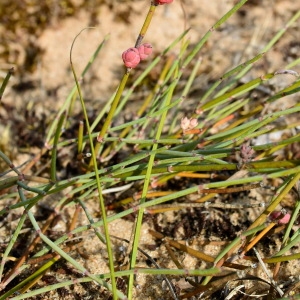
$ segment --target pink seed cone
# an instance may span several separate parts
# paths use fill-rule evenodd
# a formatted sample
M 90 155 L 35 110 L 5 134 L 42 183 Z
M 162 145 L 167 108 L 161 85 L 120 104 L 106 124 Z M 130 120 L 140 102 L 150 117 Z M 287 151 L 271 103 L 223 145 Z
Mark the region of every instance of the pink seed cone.
M 270 215 L 269 217 L 271 221 L 275 222 L 275 221 L 279 224 L 281 225 L 286 224 L 288 223 L 291 217 L 292 216 L 288 213 L 284 214 L 282 212 L 278 211 L 273 211 Z
M 191 129 L 195 128 L 198 124 L 198 122 L 196 118 L 191 118 L 190 120 L 190 124 L 189 128 Z
M 140 61 L 140 57 L 139 52 L 137 48 L 130 48 L 128 49 L 122 53 L 122 58 L 124 63 L 127 68 L 134 68 L 138 65 Z
M 152 52 L 152 48 L 151 44 L 147 43 L 145 43 L 138 47 L 138 49 L 140 57 L 141 60 L 145 60 Z
M 188 129 L 189 129 L 190 124 L 190 120 L 186 117 L 185 117 L 181 119 L 181 129 L 184 131 Z

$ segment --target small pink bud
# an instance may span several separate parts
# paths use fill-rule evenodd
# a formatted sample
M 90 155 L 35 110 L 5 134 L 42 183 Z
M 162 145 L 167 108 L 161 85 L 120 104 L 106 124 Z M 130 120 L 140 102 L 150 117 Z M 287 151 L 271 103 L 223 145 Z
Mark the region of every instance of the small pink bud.
M 138 65 L 140 61 L 140 57 L 139 52 L 137 48 L 130 48 L 128 49 L 122 53 L 122 58 L 124 63 L 126 67 L 130 68 L 134 68 Z
M 190 124 L 189 128 L 191 129 L 195 128 L 198 124 L 198 120 L 195 118 L 191 118 L 190 120 Z
M 189 129 L 190 124 L 190 120 L 186 117 L 185 117 L 181 119 L 181 128 L 183 131 L 187 131 L 185 130 Z
M 173 0 L 155 0 L 155 5 L 161 5 L 168 4 L 173 2 Z
M 198 120 L 196 118 L 192 118 L 188 119 L 189 118 L 185 117 L 181 119 L 181 128 L 184 132 L 188 130 L 194 129 L 198 124 Z
M 289 221 L 291 217 L 292 216 L 288 213 L 281 211 L 273 211 L 270 215 L 269 217 L 271 221 L 276 222 L 280 225 L 287 224 Z
M 281 224 L 286 224 L 290 221 L 291 215 L 288 213 L 282 217 L 278 222 L 278 224 L 283 225 Z
M 140 58 L 141 60 L 145 60 L 152 52 L 152 48 L 151 44 L 147 43 L 145 43 L 143 44 L 137 48 L 139 52 Z

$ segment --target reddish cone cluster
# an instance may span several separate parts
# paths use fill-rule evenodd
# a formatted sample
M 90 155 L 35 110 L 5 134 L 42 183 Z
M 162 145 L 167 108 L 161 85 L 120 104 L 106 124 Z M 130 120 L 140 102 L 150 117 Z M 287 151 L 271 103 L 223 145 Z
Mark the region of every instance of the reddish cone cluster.
M 144 43 L 146 44 L 143 44 L 137 48 L 132 47 L 123 52 L 122 57 L 124 63 L 127 68 L 134 68 L 139 64 L 141 60 L 145 60 L 152 52 L 152 46 L 148 43 Z
M 181 128 L 183 131 L 184 132 L 188 130 L 194 129 L 198 124 L 198 123 L 197 119 L 193 118 L 187 119 L 189 118 L 185 117 L 181 119 Z
M 281 211 L 274 211 L 270 214 L 269 218 L 272 222 L 276 222 L 280 225 L 287 224 L 289 221 L 291 217 L 292 216 L 288 213 Z

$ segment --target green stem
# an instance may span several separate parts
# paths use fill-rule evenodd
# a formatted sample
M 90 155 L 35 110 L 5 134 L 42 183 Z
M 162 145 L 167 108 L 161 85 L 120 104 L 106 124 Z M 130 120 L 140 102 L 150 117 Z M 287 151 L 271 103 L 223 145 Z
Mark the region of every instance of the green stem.
M 100 147 L 104 140 L 105 135 L 107 134 L 107 130 L 108 130 L 111 123 L 111 121 L 114 115 L 120 99 L 124 89 L 127 81 L 129 77 L 130 72 L 127 70 L 123 77 L 113 101 L 107 117 L 100 132 L 97 137 L 97 141 L 95 147 L 95 153 L 98 158 L 99 152 Z M 91 166 L 94 164 L 92 159 L 89 166 Z
M 141 231 L 142 222 L 144 211 L 144 209 L 139 209 L 136 223 L 134 231 L 134 239 L 132 249 L 130 265 L 131 268 L 134 268 L 136 263 L 136 259 L 138 251 L 137 252 Z M 145 202 L 149 187 L 151 178 L 152 169 L 155 157 L 155 153 L 150 155 L 146 172 L 144 184 L 140 202 L 140 205 L 144 204 Z M 165 110 L 161 117 L 156 134 L 155 139 L 159 139 L 163 130 L 167 113 Z M 171 89 L 169 89 L 169 93 L 166 96 L 164 106 L 170 104 L 173 93 L 176 86 L 176 82 L 174 82 Z M 132 291 L 134 276 L 130 274 L 129 278 L 128 289 L 128 299 L 132 299 Z M 156 151 L 159 145 L 154 144 L 151 151 Z
M 46 236 L 43 234 L 32 213 L 30 210 L 27 210 L 27 214 L 31 222 L 33 227 L 36 231 L 36 232 L 45 243 L 62 257 L 71 264 L 79 271 L 85 274 L 99 284 L 105 287 L 110 291 L 114 291 L 114 287 L 108 283 L 104 280 L 101 279 L 97 276 L 92 274 L 86 269 L 78 263 L 78 262 L 68 255 L 60 248 Z M 117 299 L 117 296 L 118 297 L 125 300 L 126 298 L 123 293 L 122 293 L 115 289 L 116 292 L 114 298 Z M 19 194 L 22 201 L 26 201 L 26 198 L 22 190 L 22 188 L 19 188 Z M 2 297 L 6 296 L 4 295 L 3 295 L 0 299 L 7 299 Z M 111 271 L 110 273 L 111 278 L 112 276 Z M 10 292 L 13 290 L 11 288 Z
M 90 126 L 86 109 L 77 77 L 72 62 L 72 51 L 76 38 L 80 35 L 81 31 L 75 38 L 72 44 L 70 52 L 70 61 L 71 67 L 77 88 L 84 116 L 89 137 L 89 140 L 91 148 L 92 156 L 92 160 L 95 171 L 96 179 L 96 183 L 98 191 L 98 196 L 99 204 L 103 222 L 103 226 L 105 234 L 106 243 L 106 247 L 109 260 L 109 267 L 111 276 L 112 288 L 111 290 L 113 294 L 113 299 L 116 300 L 119 292 L 116 286 L 116 282 L 114 272 L 114 262 L 111 244 L 110 237 L 108 229 L 108 226 L 105 206 L 104 201 L 102 194 L 102 190 L 100 180 L 97 163 L 97 159 L 92 139 Z
M 138 48 L 141 44 L 142 40 L 144 37 L 147 31 L 150 24 L 156 8 L 156 6 L 151 3 L 148 13 L 146 17 L 143 25 L 141 29 L 138 37 L 135 44 L 135 48 Z
M 2 97 L 6 87 L 11 76 L 14 72 L 14 68 L 11 68 L 8 72 L 2 83 L 2 84 L 0 88 L 0 105 L 1 103 Z
M 53 143 L 51 161 L 50 176 L 52 181 L 54 182 L 57 180 L 56 176 L 57 150 L 57 146 L 62 130 L 63 123 L 65 119 L 65 114 L 61 114 L 61 115 L 58 122 L 57 129 L 55 134 Z

